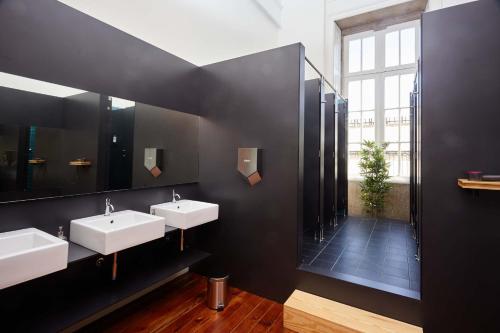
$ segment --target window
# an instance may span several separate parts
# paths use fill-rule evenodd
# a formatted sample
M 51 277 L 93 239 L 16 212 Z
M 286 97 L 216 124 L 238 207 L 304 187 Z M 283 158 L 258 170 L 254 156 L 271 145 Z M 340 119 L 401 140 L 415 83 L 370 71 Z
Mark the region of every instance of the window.
M 370 31 L 344 37 L 344 72 L 343 89 L 349 100 L 348 117 L 348 149 L 349 153 L 348 164 L 349 179 L 355 179 L 360 176 L 359 171 L 359 162 L 361 145 L 364 140 L 372 140 L 380 143 L 387 142 L 386 156 L 390 166 L 390 174 L 393 180 L 408 181 L 410 174 L 410 97 L 417 68 L 416 62 L 418 49 L 419 31 L 419 21 L 414 21 L 392 26 L 378 32 Z

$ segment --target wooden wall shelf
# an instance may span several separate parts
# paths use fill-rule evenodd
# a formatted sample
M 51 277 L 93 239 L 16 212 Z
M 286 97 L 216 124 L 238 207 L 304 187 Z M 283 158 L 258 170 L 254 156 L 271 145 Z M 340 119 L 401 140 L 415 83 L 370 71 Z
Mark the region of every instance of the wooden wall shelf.
M 90 166 L 93 164 L 89 161 L 82 161 L 77 160 L 73 161 L 70 161 L 69 164 L 71 166 Z
M 36 159 L 32 159 L 28 160 L 28 163 L 31 165 L 41 165 L 46 163 L 46 160 L 38 158 L 34 158 Z
M 465 189 L 486 190 L 499 190 L 500 192 L 500 181 L 486 181 L 474 180 L 462 179 L 458 179 L 458 186 Z

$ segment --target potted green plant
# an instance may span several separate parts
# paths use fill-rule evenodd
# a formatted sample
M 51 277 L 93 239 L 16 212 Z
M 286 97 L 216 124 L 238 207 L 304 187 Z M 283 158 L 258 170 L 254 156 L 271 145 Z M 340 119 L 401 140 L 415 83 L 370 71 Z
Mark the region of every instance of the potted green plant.
M 387 147 L 387 143 L 378 144 L 373 141 L 369 141 L 365 140 L 362 145 L 360 163 L 359 161 L 360 170 L 360 174 L 364 177 L 360 185 L 361 191 L 361 198 L 366 209 L 369 214 L 376 217 L 382 212 L 385 202 L 385 197 L 391 188 L 391 186 L 388 182 L 389 177 L 389 164 L 385 158 L 385 150 Z

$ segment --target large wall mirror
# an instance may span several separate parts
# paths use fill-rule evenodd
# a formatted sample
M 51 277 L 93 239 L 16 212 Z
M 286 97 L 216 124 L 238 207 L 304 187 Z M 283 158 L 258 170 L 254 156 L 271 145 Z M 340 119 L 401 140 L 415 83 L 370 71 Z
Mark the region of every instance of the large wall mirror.
M 199 116 L 193 115 L 100 94 L 0 72 L 0 202 L 136 188 L 151 187 L 196 182 L 198 178 L 198 138 Z

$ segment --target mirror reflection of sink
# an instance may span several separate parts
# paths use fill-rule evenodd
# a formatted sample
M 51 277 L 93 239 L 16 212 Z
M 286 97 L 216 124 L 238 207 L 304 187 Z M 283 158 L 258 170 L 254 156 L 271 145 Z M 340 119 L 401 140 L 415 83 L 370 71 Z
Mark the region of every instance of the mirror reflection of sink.
M 176 202 L 170 202 L 151 206 L 150 209 L 151 214 L 165 218 L 165 224 L 169 226 L 185 230 L 205 223 L 213 221 L 218 219 L 219 205 L 210 203 L 190 200 L 180 200 Z
M 68 242 L 35 228 L 27 228 L 8 232 L 0 233 L 0 289 L 4 288 L 67 268 L 68 252 Z
M 163 237 L 165 233 L 164 219 L 162 217 L 134 211 L 130 210 L 115 212 L 107 216 L 101 215 L 78 219 L 71 221 L 70 240 L 73 242 L 105 255 L 110 254 Z

